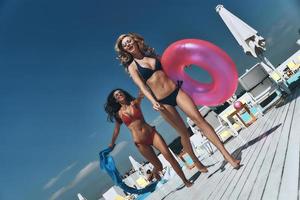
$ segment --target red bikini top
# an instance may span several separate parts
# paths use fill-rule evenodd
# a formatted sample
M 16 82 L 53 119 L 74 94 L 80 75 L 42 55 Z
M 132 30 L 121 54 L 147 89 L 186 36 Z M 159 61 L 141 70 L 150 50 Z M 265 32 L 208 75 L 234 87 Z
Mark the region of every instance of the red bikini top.
M 140 109 L 137 105 L 131 105 L 130 107 L 133 114 L 134 115 L 129 115 L 125 113 L 121 112 L 121 113 L 120 117 L 123 122 L 124 122 L 126 126 L 128 126 L 134 121 L 143 119 L 143 117 L 142 113 Z

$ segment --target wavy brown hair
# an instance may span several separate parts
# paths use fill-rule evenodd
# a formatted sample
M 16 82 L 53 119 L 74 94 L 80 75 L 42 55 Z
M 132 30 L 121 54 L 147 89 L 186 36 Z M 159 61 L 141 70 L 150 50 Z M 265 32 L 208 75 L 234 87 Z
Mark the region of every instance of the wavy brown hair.
M 131 63 L 133 60 L 133 56 L 129 53 L 124 50 L 122 46 L 122 41 L 126 36 L 130 37 L 137 43 L 140 50 L 145 56 L 152 57 L 158 57 L 158 55 L 156 55 L 154 48 L 150 47 L 144 42 L 144 38 L 138 34 L 134 33 L 126 33 L 128 34 L 123 34 L 119 36 L 115 44 L 115 50 L 117 54 L 117 59 L 119 59 L 121 63 L 125 68 L 126 71 L 128 71 L 128 67 Z

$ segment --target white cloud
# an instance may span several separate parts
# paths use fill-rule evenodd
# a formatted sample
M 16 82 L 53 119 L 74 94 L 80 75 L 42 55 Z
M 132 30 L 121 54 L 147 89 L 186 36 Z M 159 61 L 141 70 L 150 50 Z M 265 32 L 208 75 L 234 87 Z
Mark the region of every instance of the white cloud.
M 74 187 L 80 182 L 84 179 L 90 174 L 98 168 L 99 168 L 99 163 L 98 161 L 94 161 L 88 164 L 82 169 L 79 172 L 75 177 L 73 181 L 71 181 L 68 185 L 61 188 L 52 195 L 49 200 L 55 200 L 57 199 L 66 192 Z
M 272 45 L 274 40 L 273 37 L 269 36 L 271 37 L 267 37 L 266 40 L 267 44 Z
M 292 31 L 293 31 L 294 26 L 290 24 L 290 23 L 289 19 L 282 18 L 281 20 L 280 20 L 276 23 L 274 23 L 268 32 L 269 32 L 267 38 L 266 37 L 267 44 L 271 46 L 280 43 L 276 43 L 276 41 L 280 41 L 280 38 L 284 38 L 287 37 L 287 33 L 288 34 Z
M 76 185 L 91 173 L 98 168 L 99 168 L 99 161 L 95 161 L 93 162 L 92 162 L 87 165 L 81 170 L 79 172 L 76 176 L 74 180 L 71 182 L 70 186 L 73 187 Z
M 45 184 L 43 188 L 44 190 L 48 189 L 54 185 L 63 175 L 64 174 L 68 171 L 72 169 L 77 163 L 78 162 L 76 162 L 72 163 L 72 164 L 68 166 L 64 169 L 56 176 L 52 178 Z
M 94 138 L 97 134 L 98 133 L 94 132 L 87 137 L 91 138 Z
M 110 154 L 111 156 L 115 156 L 123 150 L 121 149 L 123 149 L 127 146 L 128 142 L 126 141 L 121 141 L 120 143 L 116 144 L 116 147 L 115 145 L 114 149 Z
M 66 187 L 63 187 L 57 191 L 51 196 L 49 200 L 54 200 L 59 198 L 57 197 L 59 197 L 68 190 Z
M 158 126 L 164 122 L 164 120 L 162 116 L 160 115 L 154 119 L 150 124 L 153 126 Z

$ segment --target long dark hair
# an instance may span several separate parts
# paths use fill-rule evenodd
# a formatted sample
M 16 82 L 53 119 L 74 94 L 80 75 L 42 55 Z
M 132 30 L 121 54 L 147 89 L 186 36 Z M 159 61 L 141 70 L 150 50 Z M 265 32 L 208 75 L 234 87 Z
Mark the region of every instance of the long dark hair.
M 107 98 L 107 100 L 104 106 L 105 112 L 108 114 L 107 119 L 108 121 L 113 122 L 116 120 L 117 122 L 122 123 L 122 121 L 118 115 L 118 111 L 120 110 L 121 106 L 116 100 L 114 97 L 114 92 L 118 90 L 124 93 L 126 101 L 129 102 L 130 102 L 136 99 L 126 91 L 118 88 L 111 91 Z

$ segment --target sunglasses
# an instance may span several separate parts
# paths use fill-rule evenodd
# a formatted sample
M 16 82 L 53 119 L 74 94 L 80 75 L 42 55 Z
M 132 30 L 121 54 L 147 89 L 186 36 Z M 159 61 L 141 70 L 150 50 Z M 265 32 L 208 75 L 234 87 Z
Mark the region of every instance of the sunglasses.
M 125 48 L 129 45 L 133 44 L 134 42 L 134 40 L 132 39 L 128 39 L 124 42 L 122 42 L 122 47 Z

